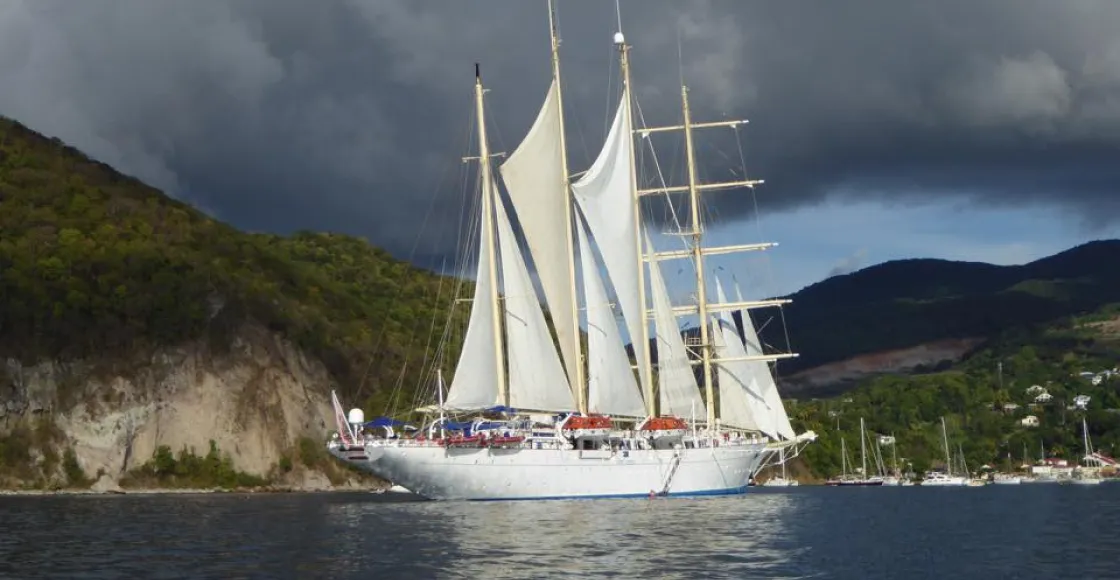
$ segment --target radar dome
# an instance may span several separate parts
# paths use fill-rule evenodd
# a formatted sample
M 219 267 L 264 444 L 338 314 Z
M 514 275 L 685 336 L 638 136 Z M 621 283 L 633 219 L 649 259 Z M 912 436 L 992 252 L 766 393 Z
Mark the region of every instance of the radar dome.
M 625 44 L 625 38 L 622 32 L 615 32 L 613 39 L 615 44 L 620 45 Z
M 362 410 L 358 408 L 354 408 L 349 411 L 348 418 L 348 422 L 352 424 L 357 424 L 364 423 L 364 414 Z

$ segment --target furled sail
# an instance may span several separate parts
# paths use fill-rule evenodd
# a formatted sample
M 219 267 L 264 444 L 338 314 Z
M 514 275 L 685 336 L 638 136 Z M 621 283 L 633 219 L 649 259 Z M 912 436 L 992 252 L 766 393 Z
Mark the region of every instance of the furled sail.
M 642 338 L 642 325 L 648 324 L 644 311 L 646 306 L 641 302 L 639 287 L 643 282 L 643 275 L 638 262 L 639 251 L 635 216 L 636 208 L 632 195 L 633 188 L 630 161 L 632 142 L 628 111 L 630 96 L 624 93 L 603 148 L 586 174 L 571 187 L 601 255 L 623 315 L 630 340 L 637 350 L 638 343 Z M 644 385 L 647 368 L 639 363 L 639 372 Z
M 729 360 L 725 362 L 718 362 L 718 372 L 720 415 L 721 423 L 726 426 L 760 431 L 772 437 L 776 432 L 764 399 L 759 389 L 758 379 L 755 375 L 757 369 L 751 361 L 739 360 Z M 720 358 L 728 359 L 747 356 L 745 349 L 729 313 L 721 312 L 712 320 L 717 330 L 713 333 Z M 726 302 L 722 287 L 717 277 L 716 282 L 717 301 Z
M 525 138 L 500 169 L 516 215 L 524 234 L 550 311 L 569 379 L 577 377 L 576 369 L 580 361 L 575 345 L 576 332 L 574 315 L 575 298 L 568 270 L 572 252 L 570 232 L 570 203 L 561 150 L 561 113 L 559 107 L 558 85 L 554 80 L 536 120 Z
M 516 241 L 509 218 L 500 200 L 496 200 L 495 213 L 502 268 L 505 303 L 505 318 L 510 406 L 515 408 L 548 411 L 565 411 L 576 410 L 576 406 L 548 328 L 525 262 Z
M 688 417 L 694 413 L 698 413 L 705 408 L 690 362 L 660 269 L 658 261 L 649 261 L 651 295 L 653 303 L 658 365 L 658 382 L 660 394 L 661 414 Z M 652 250 L 653 246 L 646 235 L 645 240 L 646 248 Z
M 598 267 L 584 227 L 577 219 L 577 231 L 587 318 L 587 332 L 588 408 L 590 412 L 636 417 L 645 416 L 645 407 L 620 335 Z
M 774 426 L 776 433 L 786 439 L 793 439 L 795 435 L 777 388 L 769 365 L 763 361 L 749 361 L 755 368 L 754 373 L 758 381 L 760 393 L 765 401 L 770 417 L 770 421 Z M 764 353 L 748 309 L 741 312 L 745 351 L 748 356 L 760 356 Z M 737 301 L 744 302 L 737 281 L 734 285 Z

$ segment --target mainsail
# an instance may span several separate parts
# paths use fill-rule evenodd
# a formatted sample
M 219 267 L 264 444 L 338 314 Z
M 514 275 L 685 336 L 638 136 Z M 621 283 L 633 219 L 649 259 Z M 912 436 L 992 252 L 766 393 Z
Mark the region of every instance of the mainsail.
M 516 408 L 551 411 L 576 410 L 573 395 L 566 380 L 526 265 L 516 241 L 510 221 L 500 200 L 495 200 L 495 212 L 502 267 L 505 304 L 505 319 L 510 399 L 509 404 Z
M 755 368 L 754 373 L 758 382 L 760 392 L 770 415 L 770 421 L 774 427 L 775 432 L 783 438 L 792 439 L 795 435 L 777 388 L 769 365 L 763 361 L 748 361 Z M 746 355 L 755 357 L 764 355 L 761 344 L 750 315 L 749 310 L 742 310 L 742 322 Z M 738 302 L 743 302 L 743 298 L 736 282 L 735 289 Z
M 552 318 L 569 380 L 574 382 L 579 375 L 576 369 L 580 362 L 576 342 L 575 296 L 569 269 L 571 263 L 572 245 L 570 230 L 570 203 L 562 153 L 562 120 L 559 105 L 559 85 L 554 78 L 539 114 L 525 138 L 500 169 L 516 215 L 525 236 Z
M 658 365 L 658 382 L 660 394 L 661 414 L 688 417 L 704 408 L 704 402 L 699 393 L 699 389 L 671 302 L 657 261 L 651 260 L 649 264 L 651 293 L 653 303 Z M 651 252 L 653 247 L 647 235 L 645 239 L 646 248 Z
M 759 369 L 750 361 L 742 360 L 728 360 L 718 363 L 718 370 L 720 417 L 722 424 L 727 426 L 759 431 L 772 436 L 776 435 L 776 430 L 760 390 L 757 374 Z M 721 352 L 719 358 L 728 359 L 742 358 L 747 355 L 730 315 L 726 312 L 722 312 L 712 320 L 719 330 L 713 334 L 716 345 Z M 727 302 L 721 285 L 717 277 L 716 282 L 717 300 L 721 303 Z
M 629 162 L 632 144 L 629 109 L 629 95 L 624 92 L 603 148 L 589 170 L 571 188 L 599 250 L 624 318 L 631 343 L 635 346 L 635 354 L 643 337 L 642 326 L 648 324 L 641 298 L 640 286 L 643 282 L 643 274 L 640 270 L 636 212 L 631 171 Z M 647 368 L 641 362 L 641 355 L 637 355 L 641 380 L 645 385 Z
M 489 256 L 487 250 L 492 233 L 485 227 L 481 227 L 480 245 L 475 288 L 469 320 L 461 352 L 444 406 L 449 409 L 467 410 L 489 407 L 498 403 L 499 375 L 497 359 L 494 355 L 495 343 L 493 336 L 495 332 L 492 302 L 490 298 Z M 488 219 L 480 222 L 486 226 Z
M 644 403 L 632 372 L 629 358 L 624 348 L 609 300 L 584 227 L 576 222 L 587 317 L 587 363 L 589 390 L 588 407 L 590 412 L 636 417 L 645 415 Z

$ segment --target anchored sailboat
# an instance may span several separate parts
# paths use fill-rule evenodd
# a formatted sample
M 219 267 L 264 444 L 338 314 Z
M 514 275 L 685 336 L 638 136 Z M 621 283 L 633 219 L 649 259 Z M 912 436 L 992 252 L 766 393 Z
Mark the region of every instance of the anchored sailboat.
M 784 462 L 817 437 L 814 433 L 794 434 L 767 363 L 796 354 L 764 354 L 752 325 L 744 343 L 734 328 L 729 312 L 785 304 L 785 300 L 727 302 L 717 279 L 717 303 L 707 301 L 704 256 L 769 248 L 773 243 L 704 248 L 700 192 L 722 188 L 751 187 L 761 182 L 698 183 L 693 130 L 710 127 L 736 127 L 744 121 L 693 123 L 686 88 L 682 86 L 683 125 L 634 130 L 628 47 L 621 32 L 615 35 L 623 76 L 622 95 L 602 151 L 579 181 L 570 182 L 566 155 L 557 34 L 550 2 L 553 78 L 543 105 L 529 133 L 499 169 L 513 212 L 507 212 L 491 167 L 481 75 L 476 68 L 475 107 L 478 120 L 480 236 L 475 290 L 466 334 L 447 396 L 439 398 L 438 417 L 414 439 L 362 439 L 343 418 L 338 400 L 339 434 L 327 448 L 344 460 L 356 445 L 365 449 L 363 467 L 422 496 L 437 499 L 508 499 L 727 494 L 744 492 L 754 474 L 776 455 Z M 683 131 L 688 168 L 688 185 L 639 190 L 633 147 L 634 134 Z M 691 219 L 687 231 L 677 232 L 690 243 L 684 251 L 655 252 L 642 218 L 640 199 L 644 195 L 688 193 Z M 674 308 L 660 271 L 660 260 L 690 258 L 696 271 L 697 304 Z M 512 217 L 518 221 L 540 282 L 556 336 L 555 344 L 515 234 Z M 698 352 L 690 353 L 680 334 L 677 317 L 694 314 L 701 320 Z M 609 281 L 635 351 L 636 365 L 632 365 L 608 299 Z M 587 348 L 583 350 L 579 312 L 581 296 L 586 314 Z M 658 357 L 655 374 L 648 338 L 652 318 Z M 469 422 L 452 422 L 447 415 L 474 415 Z M 705 419 L 685 422 L 697 409 L 705 409 Z M 698 383 L 692 365 L 702 365 L 703 383 Z M 575 283 L 578 265 L 583 285 Z

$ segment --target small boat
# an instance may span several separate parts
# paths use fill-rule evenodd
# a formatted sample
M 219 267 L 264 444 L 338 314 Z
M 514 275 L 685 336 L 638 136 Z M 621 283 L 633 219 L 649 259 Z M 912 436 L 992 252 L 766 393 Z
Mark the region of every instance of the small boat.
M 784 452 L 780 450 L 779 459 L 781 467 L 781 475 L 779 476 L 771 477 L 762 484 L 763 487 L 791 487 L 798 486 L 799 482 L 794 479 L 788 479 L 786 471 L 786 460 L 784 456 Z
M 826 482 L 826 485 L 833 486 L 884 486 L 884 479 L 878 476 L 874 476 L 869 478 L 845 477 L 833 479 Z
M 1103 480 L 1099 475 L 1099 471 L 1097 467 L 1091 467 L 1083 466 L 1075 471 L 1068 482 L 1075 485 L 1097 485 L 1101 484 Z M 1083 462 L 1088 462 L 1095 457 L 1088 433 L 1086 420 L 1083 416 L 1083 441 L 1085 453 L 1085 459 Z
M 969 478 L 962 476 L 954 476 L 952 473 L 952 460 L 950 454 L 944 417 L 941 418 L 943 438 L 943 443 L 945 452 L 947 473 L 936 471 L 931 471 L 926 474 L 920 485 L 923 486 L 969 486 Z
M 848 473 L 847 468 L 848 462 L 845 439 L 841 438 L 842 474 L 838 477 L 826 481 L 826 485 L 833 486 L 883 486 L 885 479 L 881 476 L 866 476 L 867 470 L 867 460 L 866 441 L 864 425 L 864 421 L 861 416 L 860 423 L 861 445 L 861 466 L 857 473 Z
M 1002 473 L 996 473 L 993 478 L 992 483 L 996 485 L 1019 485 L 1023 482 L 1023 478 L 1021 476 Z
M 933 471 L 935 472 L 928 472 L 920 484 L 922 486 L 954 486 L 961 487 L 969 485 L 969 480 L 962 476 L 955 476 L 941 472 Z

